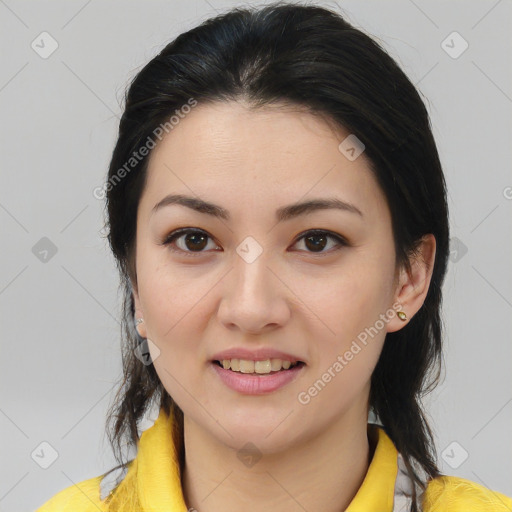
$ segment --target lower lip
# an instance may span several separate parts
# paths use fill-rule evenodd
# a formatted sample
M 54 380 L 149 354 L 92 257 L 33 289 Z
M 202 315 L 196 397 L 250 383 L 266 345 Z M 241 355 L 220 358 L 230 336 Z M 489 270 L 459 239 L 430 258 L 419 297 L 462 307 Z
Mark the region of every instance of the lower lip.
M 216 363 L 212 362 L 211 364 L 224 384 L 230 388 L 241 393 L 251 395 L 259 395 L 269 393 L 278 390 L 295 379 L 300 373 L 305 365 L 299 364 L 287 370 L 282 370 L 277 373 L 269 374 L 246 374 L 225 369 L 221 367 Z

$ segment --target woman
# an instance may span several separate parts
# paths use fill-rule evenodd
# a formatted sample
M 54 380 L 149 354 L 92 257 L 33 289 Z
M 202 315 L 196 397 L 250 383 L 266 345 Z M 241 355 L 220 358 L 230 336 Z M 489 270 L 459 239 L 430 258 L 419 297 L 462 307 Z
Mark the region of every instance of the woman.
M 447 266 L 449 234 L 445 182 L 426 109 L 414 86 L 381 47 L 334 12 L 315 6 L 276 4 L 261 9 L 235 9 L 182 34 L 141 70 L 130 86 L 106 185 L 109 239 L 124 285 L 124 378 L 109 417 L 111 442 L 120 464 L 115 470 L 64 489 L 38 511 L 182 511 L 287 510 L 368 512 L 511 510 L 512 499 L 465 479 L 442 475 L 436 464 L 433 437 L 422 408 L 421 397 L 438 382 L 442 344 L 441 289 Z M 125 462 L 120 444 L 125 440 L 138 450 L 135 458 Z M 148 414 L 155 424 L 144 430 Z

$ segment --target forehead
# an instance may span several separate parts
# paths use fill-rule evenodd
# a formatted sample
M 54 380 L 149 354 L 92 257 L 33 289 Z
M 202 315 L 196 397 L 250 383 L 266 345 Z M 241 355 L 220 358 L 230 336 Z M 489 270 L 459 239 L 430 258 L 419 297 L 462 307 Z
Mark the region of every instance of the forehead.
M 340 127 L 336 127 L 320 116 L 290 106 L 250 109 L 246 104 L 235 102 L 198 104 L 169 131 L 151 152 L 148 168 L 148 177 L 142 201 L 150 209 L 167 193 L 194 194 L 221 204 L 249 203 L 253 206 L 265 204 L 287 204 L 313 196 L 336 196 L 356 204 L 365 205 L 364 209 L 371 209 L 375 215 L 382 215 L 382 208 L 387 209 L 384 197 L 374 177 L 364 153 L 353 161 L 346 158 L 337 147 L 350 133 Z

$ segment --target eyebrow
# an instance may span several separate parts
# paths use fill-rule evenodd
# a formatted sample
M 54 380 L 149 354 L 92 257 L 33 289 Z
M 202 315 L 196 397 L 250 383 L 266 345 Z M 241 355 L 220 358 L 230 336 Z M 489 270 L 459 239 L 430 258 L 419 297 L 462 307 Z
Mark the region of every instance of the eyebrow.
M 364 216 L 361 210 L 354 205 L 337 198 L 318 198 L 281 207 L 276 210 L 276 218 L 277 222 L 283 222 L 299 216 L 321 210 L 332 209 L 336 209 L 356 214 L 363 218 Z M 229 221 L 231 217 L 229 211 L 222 207 L 198 198 L 179 194 L 170 194 L 165 197 L 154 206 L 151 213 L 152 216 L 159 210 L 167 206 L 174 205 L 181 205 L 203 214 Z

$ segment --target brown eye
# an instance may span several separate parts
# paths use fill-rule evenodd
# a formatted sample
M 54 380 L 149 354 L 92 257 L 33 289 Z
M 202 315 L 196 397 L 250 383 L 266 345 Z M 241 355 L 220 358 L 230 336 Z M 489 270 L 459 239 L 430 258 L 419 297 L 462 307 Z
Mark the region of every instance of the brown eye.
M 201 233 L 189 233 L 184 235 L 184 243 L 187 248 L 194 251 L 198 250 L 200 251 L 205 248 L 207 244 L 206 239 L 207 241 L 207 236 Z
M 323 254 L 332 251 L 323 251 L 328 244 L 329 239 L 334 241 L 335 250 L 348 245 L 347 241 L 339 235 L 327 231 L 317 230 L 310 230 L 298 238 L 297 243 L 303 239 L 308 252 Z
M 194 255 L 194 253 L 198 253 L 207 252 L 203 250 L 208 246 L 208 239 L 212 238 L 206 233 L 200 230 L 192 229 L 181 229 L 173 232 L 167 237 L 163 243 L 165 245 L 169 245 L 173 251 Z M 176 248 L 172 246 L 176 240 Z
M 201 230 L 188 228 L 181 228 L 169 234 L 164 241 L 162 245 L 169 245 L 172 251 L 181 253 L 188 256 L 195 256 L 207 252 L 208 241 L 213 239 L 207 233 Z M 322 254 L 334 252 L 330 249 L 337 250 L 344 246 L 349 246 L 348 242 L 341 236 L 331 232 L 323 230 L 309 230 L 303 234 L 297 239 L 296 244 L 303 240 L 306 248 L 305 252 L 316 254 Z M 214 243 L 210 249 L 218 248 Z M 330 240 L 334 242 L 328 248 Z
M 328 242 L 329 237 L 324 235 L 313 235 L 304 238 L 305 243 L 306 247 L 314 252 L 320 252 L 324 249 Z

